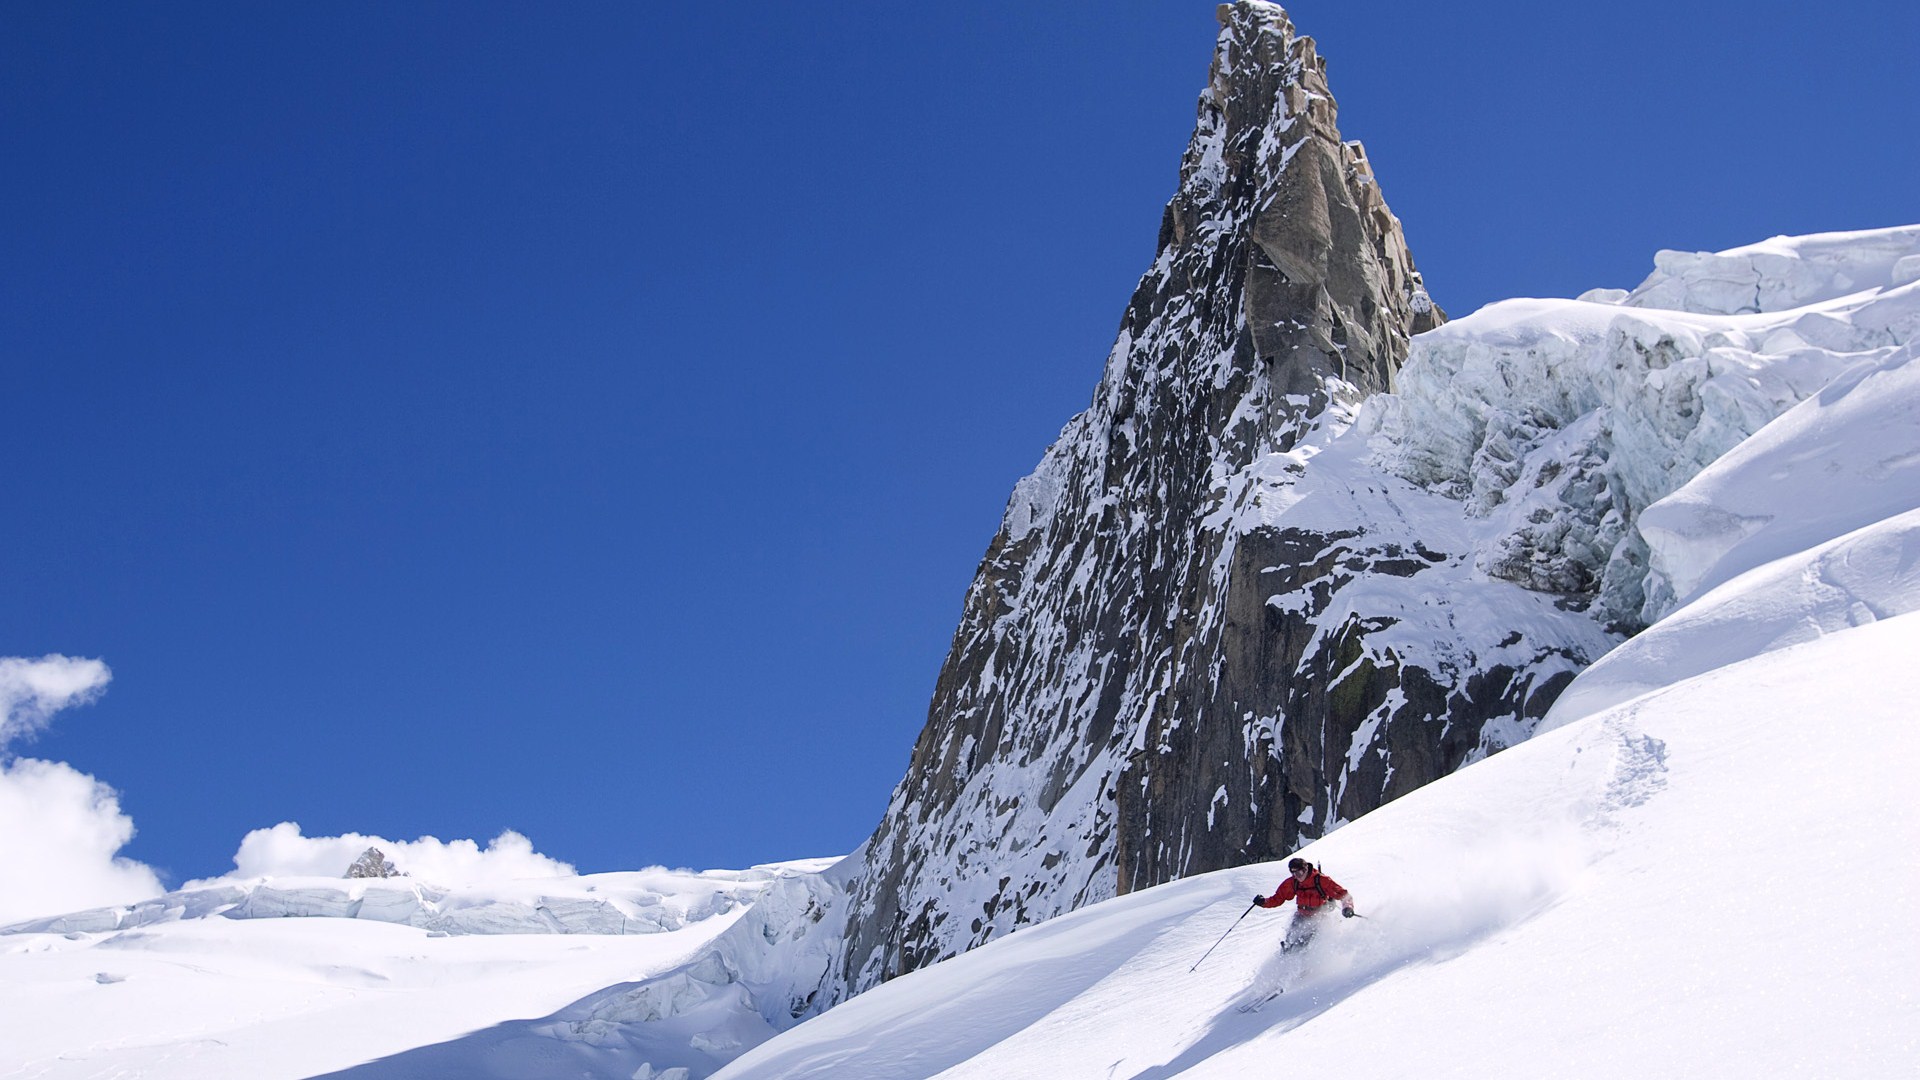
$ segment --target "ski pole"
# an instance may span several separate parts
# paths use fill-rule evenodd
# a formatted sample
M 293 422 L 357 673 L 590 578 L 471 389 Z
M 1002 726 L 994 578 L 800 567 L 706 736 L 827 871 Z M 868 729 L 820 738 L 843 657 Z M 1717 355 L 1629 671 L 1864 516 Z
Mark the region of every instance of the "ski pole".
M 1253 909 L 1258 903 L 1257 899 L 1227 930 L 1202 956 L 1190 969 L 1190 973 L 1198 968 L 1200 963 L 1204 961 L 1219 944 L 1223 942 L 1233 928 L 1237 927 L 1239 921 L 1243 920 Z

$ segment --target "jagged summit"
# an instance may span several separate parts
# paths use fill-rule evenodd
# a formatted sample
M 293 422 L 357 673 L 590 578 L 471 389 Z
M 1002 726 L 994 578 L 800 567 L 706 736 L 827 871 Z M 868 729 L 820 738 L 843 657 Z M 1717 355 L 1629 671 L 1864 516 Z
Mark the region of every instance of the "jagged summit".
M 841 995 L 984 942 L 999 932 L 1182 873 L 1282 853 L 1297 840 L 1301 814 L 1326 788 L 1310 759 L 1277 749 L 1276 727 L 1309 687 L 1294 680 L 1295 661 L 1324 668 L 1331 657 L 1286 658 L 1267 611 L 1271 567 L 1323 559 L 1327 545 L 1241 522 L 1250 469 L 1295 447 L 1330 414 L 1391 385 L 1412 335 L 1445 319 L 1431 302 L 1359 144 L 1341 142 L 1323 60 L 1276 5 L 1245 2 L 1220 7 L 1221 31 L 1175 194 L 1165 209 L 1156 258 L 1131 299 L 1090 408 L 1069 424 L 1033 474 L 1019 483 L 977 575 L 910 766 L 872 843 L 859 881 Z M 1231 808 L 1237 827 L 1210 840 L 1208 822 Z M 1296 788 L 1298 803 L 1275 797 L 1280 786 Z M 1398 546 L 1379 556 L 1418 560 Z M 1283 785 L 1287 767 L 1310 770 Z M 1430 779 L 1439 766 L 1406 772 Z
M 364 878 L 390 878 L 404 875 L 385 855 L 376 845 L 366 849 L 349 867 L 344 876 L 351 879 Z
M 1407 249 L 1400 225 L 1385 203 L 1361 144 L 1341 141 L 1324 61 L 1311 38 L 1297 35 L 1284 9 L 1268 3 L 1244 2 L 1219 7 L 1220 34 L 1191 141 L 1182 159 L 1179 188 L 1164 214 L 1156 272 L 1173 256 L 1171 285 L 1220 284 L 1242 292 L 1252 348 L 1281 394 L 1319 394 L 1325 378 L 1333 376 L 1367 392 L 1388 388 L 1409 336 L 1445 320 L 1433 307 Z

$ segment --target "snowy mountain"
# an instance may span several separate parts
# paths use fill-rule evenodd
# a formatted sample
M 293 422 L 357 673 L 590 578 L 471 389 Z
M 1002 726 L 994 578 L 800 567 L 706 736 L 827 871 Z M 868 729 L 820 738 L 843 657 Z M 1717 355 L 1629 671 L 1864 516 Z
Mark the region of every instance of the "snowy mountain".
M 1441 322 L 1357 146 L 1340 142 L 1322 61 L 1276 6 L 1225 5 L 1214 62 L 1155 259 L 1129 306 L 1094 399 L 1016 489 L 975 580 L 911 762 L 857 872 L 845 962 L 820 993 L 827 1002 L 1086 904 L 1185 876 L 1279 856 L 1443 775 L 1527 739 L 1574 674 L 1673 607 L 1701 582 L 1677 543 L 1648 546 L 1678 502 L 1642 522 L 1642 513 L 1854 362 L 1909 340 L 1912 230 L 1779 241 L 1717 255 L 1662 254 L 1641 289 L 1568 301 L 1512 301 L 1450 326 Z
M 1474 573 L 1470 540 L 1458 527 L 1443 535 L 1404 515 L 1379 486 L 1349 490 L 1334 513 L 1290 510 L 1298 485 L 1325 473 L 1308 465 L 1372 394 L 1392 386 L 1412 335 L 1445 319 L 1431 301 L 1359 145 L 1340 141 L 1322 59 L 1277 6 L 1244 2 L 1223 7 L 1216 53 L 1154 261 L 1129 304 L 1091 407 L 1068 424 L 1033 474 L 1020 482 L 977 574 L 912 759 L 857 875 L 845 960 L 821 994 L 830 1001 L 1085 904 L 1206 870 L 1272 857 L 1526 734 L 1561 685 L 1612 643 L 1593 620 L 1565 614 L 1563 600 Z M 1406 598 L 1443 589 L 1457 593 L 1450 608 L 1409 609 Z
M 1101 902 L 871 990 L 751 1052 L 724 1075 L 1026 1075 L 1173 1076 L 1236 1047 L 1319 1019 L 1337 1001 L 1351 1039 L 1386 984 L 1403 1004 L 1469 993 L 1430 982 L 1426 968 L 1495 945 L 1552 908 L 1561 936 L 1506 961 L 1472 960 L 1537 1001 L 1570 1000 L 1605 1031 L 1664 1020 L 1664 1040 L 1684 1040 L 1695 1014 L 1635 997 L 1635 1012 L 1615 1014 L 1585 997 L 1539 998 L 1541 972 L 1584 971 L 1595 950 L 1659 916 L 1659 932 L 1631 949 L 1646 965 L 1671 954 L 1697 966 L 1687 991 L 1730 1012 L 1720 1034 L 1759 1045 L 1794 997 L 1767 997 L 1751 1016 L 1734 1007 L 1762 972 L 1812 970 L 1825 946 L 1818 898 L 1759 899 L 1775 860 L 1805 844 L 1830 872 L 1910 906 L 1915 878 L 1906 864 L 1872 863 L 1917 830 L 1898 769 L 1850 770 L 1863 745 L 1897 759 L 1913 749 L 1899 725 L 1908 687 L 1882 672 L 1920 633 L 1904 616 L 1920 599 L 1920 226 L 1772 241 L 1712 256 L 1664 252 L 1640 289 L 1496 304 L 1415 339 L 1395 392 L 1327 409 L 1294 446 L 1257 464 L 1233 504 L 1247 521 L 1452 553 L 1403 576 L 1357 574 L 1328 583 L 1320 611 L 1376 618 L 1369 645 L 1404 662 L 1453 663 L 1438 627 L 1470 640 L 1535 640 L 1584 628 L 1599 659 L 1570 682 L 1542 721 L 1505 728 L 1514 745 L 1352 821 L 1308 847 L 1373 907 L 1308 974 L 1321 989 L 1247 1022 L 1231 1009 L 1244 987 L 1285 975 L 1264 969 L 1285 919 L 1243 936 L 1256 961 L 1225 961 L 1222 984 L 1174 978 L 1173 950 L 1196 957 L 1234 915 L 1214 910 L 1277 883 L 1272 866 L 1208 873 Z M 818 1011 L 797 988 L 815 988 L 857 890 L 821 887 L 812 886 L 817 921 L 766 919 L 752 934 L 810 958 L 704 988 L 700 1003 L 739 998 L 776 1029 Z M 1759 904 L 1801 905 L 1782 959 L 1755 942 Z M 1702 906 L 1701 919 L 1636 894 L 1671 859 L 1687 867 L 1676 894 Z M 1903 1046 L 1886 1034 L 1907 1008 L 1850 1022 L 1868 1064 Z M 1726 280 L 1740 281 L 1745 301 L 1724 313 L 1712 299 Z M 1212 830 L 1232 827 L 1214 802 L 1189 807 Z M 745 970 L 739 930 L 715 970 Z M 1096 1061 L 1084 1047 L 1130 1046 L 1140 1054 Z M 1462 1054 L 1462 1061 L 1514 1070 L 1525 1052 L 1504 1059 Z M 1370 1074 L 1404 1075 L 1414 1059 L 1388 1056 Z M 1694 986 L 1718 965 L 1735 974 L 1726 988 Z M 1841 739 L 1816 735 L 1807 718 L 1831 715 Z M 1697 776 L 1675 762 L 1675 749 L 1707 759 Z M 863 872 L 858 854 L 832 871 L 841 882 Z M 1604 625 L 1648 627 L 1616 645 Z M 1891 968 L 1876 959 L 1857 976 L 1871 985 Z M 1526 583 L 1561 581 L 1557 604 Z M 1790 774 L 1798 797 L 1767 779 Z
M 814 999 L 827 1003 L 1084 905 L 1207 871 L 1278 857 L 1436 779 L 1529 738 L 1576 673 L 1716 580 L 1730 544 L 1797 544 L 1830 524 L 1822 518 L 1773 538 L 1760 510 L 1683 510 L 1695 475 L 1858 364 L 1897 363 L 1914 330 L 1915 229 L 1784 239 L 1716 255 L 1665 253 L 1640 289 L 1567 301 L 1514 301 L 1444 326 L 1358 146 L 1340 141 L 1322 59 L 1273 4 L 1223 4 L 1216 54 L 1154 260 L 1127 309 L 1094 399 L 1015 490 L 972 586 L 910 765 L 855 874 L 844 961 Z
M 1456 574 L 1549 576 L 1583 566 L 1596 608 L 1648 626 L 1573 679 L 1532 738 L 1385 805 L 1303 849 L 1357 894 L 1365 919 L 1333 919 L 1304 955 L 1278 952 L 1291 914 L 1247 910 L 1283 873 L 1272 865 L 1217 871 L 1096 904 L 878 987 L 739 1058 L 721 1078 L 1231 1077 L 1289 1067 L 1355 1076 L 1907 1076 L 1920 1064 L 1920 938 L 1909 926 L 1920 892 L 1920 814 L 1911 797 L 1920 618 L 1920 227 L 1775 240 L 1715 255 L 1660 254 L 1657 272 L 1634 292 L 1498 304 L 1417 339 L 1395 394 L 1376 397 L 1325 438 L 1275 500 L 1283 514 L 1352 514 L 1384 492 L 1423 533 L 1465 538 L 1479 557 Z M 1408 603 L 1446 603 L 1409 589 Z
M 1919 744 L 1906 721 L 1920 622 L 1920 226 L 1776 239 L 1721 253 L 1660 252 L 1639 288 L 1503 302 L 1450 322 L 1434 304 L 1358 145 L 1340 141 L 1323 62 L 1277 6 L 1223 4 L 1217 50 L 1153 263 L 1134 294 L 1093 399 L 1014 492 L 973 584 L 908 770 L 870 841 L 845 859 L 701 875 L 661 871 L 492 883 L 236 875 L 133 905 L 39 918 L 0 930 L 1 1075 L 614 1077 L 1235 1076 L 1286 1061 L 1367 1077 L 1419 1074 L 1907 1075 L 1920 1060 L 1920 938 L 1906 930 L 1919 882 L 1908 857 L 1920 834 L 1906 779 Z M 1302 959 L 1276 956 L 1289 914 L 1245 909 L 1280 876 L 1270 861 L 1302 849 L 1356 892 L 1366 919 L 1335 921 Z

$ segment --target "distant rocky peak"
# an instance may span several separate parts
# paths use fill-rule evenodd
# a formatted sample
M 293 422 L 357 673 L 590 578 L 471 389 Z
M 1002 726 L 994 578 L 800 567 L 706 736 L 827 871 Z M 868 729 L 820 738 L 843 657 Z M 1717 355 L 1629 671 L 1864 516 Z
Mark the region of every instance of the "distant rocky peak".
M 373 878 L 388 878 L 405 876 L 384 854 L 376 845 L 365 850 L 350 866 L 344 876 L 350 879 Z

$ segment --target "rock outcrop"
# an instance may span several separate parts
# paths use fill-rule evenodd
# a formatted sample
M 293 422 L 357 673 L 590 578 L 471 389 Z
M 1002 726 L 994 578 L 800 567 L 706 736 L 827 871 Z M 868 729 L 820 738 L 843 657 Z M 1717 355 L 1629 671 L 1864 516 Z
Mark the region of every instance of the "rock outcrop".
M 1442 323 L 1359 144 L 1340 141 L 1322 59 L 1276 5 L 1245 1 L 1220 7 L 1221 34 L 1176 194 L 1165 210 L 1156 259 L 1129 304 L 1091 407 L 1068 424 L 1035 472 L 1019 483 L 976 576 L 909 768 L 873 838 L 858 882 L 839 997 L 1086 903 L 1201 871 L 1279 856 L 1336 825 L 1520 737 L 1604 639 L 1590 626 L 1558 633 L 1549 600 L 1530 594 L 1544 632 L 1525 632 L 1497 619 L 1456 620 L 1447 606 L 1483 597 L 1433 597 L 1439 567 L 1462 573 L 1472 556 L 1362 491 L 1322 491 L 1311 513 L 1296 512 L 1308 463 L 1369 395 L 1392 388 L 1412 335 Z
M 390 878 L 404 875 L 384 854 L 378 847 L 368 847 L 349 867 L 344 876 L 350 879 L 375 878 Z

